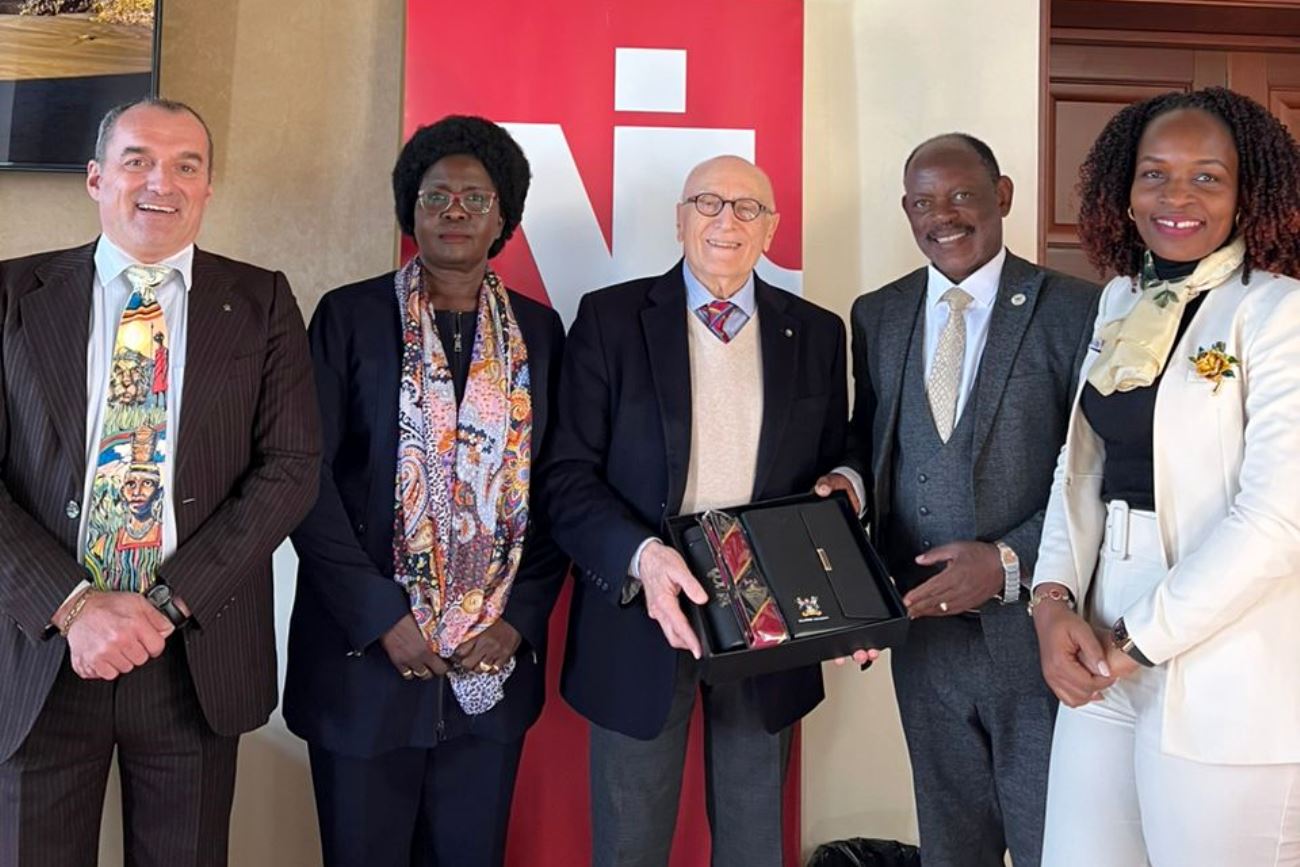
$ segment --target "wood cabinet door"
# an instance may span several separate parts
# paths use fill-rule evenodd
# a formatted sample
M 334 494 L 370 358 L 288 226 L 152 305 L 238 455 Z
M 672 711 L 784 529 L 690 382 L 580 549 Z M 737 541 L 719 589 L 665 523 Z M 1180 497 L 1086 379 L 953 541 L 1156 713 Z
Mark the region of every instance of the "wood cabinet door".
M 1153 48 L 1144 46 L 1079 44 L 1055 40 L 1051 47 L 1046 114 L 1044 177 L 1040 222 L 1044 230 L 1043 263 L 1051 268 L 1097 281 L 1111 275 L 1100 275 L 1087 261 L 1079 245 L 1077 230 L 1079 168 L 1105 124 L 1124 106 L 1173 90 L 1184 91 L 1227 83 L 1227 53 L 1188 47 Z
M 1239 16 L 1239 21 L 1259 31 L 1273 25 L 1272 33 L 1234 34 L 1230 16 L 1216 24 L 1212 11 L 1199 10 L 1194 22 L 1201 32 L 1174 32 L 1132 28 L 1144 23 L 1132 13 L 1135 7 L 1155 8 L 1158 3 L 1074 3 L 1062 19 L 1076 26 L 1087 20 L 1088 26 L 1053 27 L 1048 31 L 1040 181 L 1040 261 L 1051 268 L 1099 281 L 1112 275 L 1100 274 L 1087 262 L 1078 242 L 1077 227 L 1079 168 L 1103 126 L 1124 106 L 1172 90 L 1186 91 L 1211 86 L 1226 86 L 1254 98 L 1278 116 L 1300 139 L 1300 13 L 1253 12 L 1258 20 Z M 1109 7 L 1116 21 L 1131 29 L 1108 28 L 1104 19 Z M 1156 19 L 1168 24 L 1173 18 Z
M 1287 125 L 1293 136 L 1300 138 L 1300 53 L 1238 51 L 1229 54 L 1227 86 L 1250 96 L 1266 106 Z

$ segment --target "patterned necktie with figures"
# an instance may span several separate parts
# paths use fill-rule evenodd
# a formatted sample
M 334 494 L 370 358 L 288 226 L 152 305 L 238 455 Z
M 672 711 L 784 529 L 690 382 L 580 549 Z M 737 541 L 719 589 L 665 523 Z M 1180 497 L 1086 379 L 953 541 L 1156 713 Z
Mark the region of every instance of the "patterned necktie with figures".
M 144 593 L 152 584 L 162 556 L 164 503 L 162 472 L 168 453 L 166 439 L 168 372 L 170 347 L 163 312 L 155 293 L 173 271 L 169 267 L 132 265 L 125 274 L 133 289 L 118 323 L 110 365 L 107 396 L 90 499 L 85 564 L 97 589 Z

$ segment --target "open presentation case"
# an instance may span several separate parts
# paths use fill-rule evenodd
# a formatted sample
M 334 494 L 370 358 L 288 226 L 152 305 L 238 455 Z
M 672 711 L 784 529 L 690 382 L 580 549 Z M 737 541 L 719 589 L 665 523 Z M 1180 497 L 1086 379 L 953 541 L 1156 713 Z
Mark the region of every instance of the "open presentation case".
M 712 598 L 704 607 L 683 599 L 687 615 L 702 643 L 701 676 L 708 682 L 718 682 L 810 665 L 832 658 L 851 656 L 855 650 L 893 647 L 905 641 L 909 623 L 901 598 L 844 493 L 825 498 L 807 494 L 668 519 L 668 537 Z

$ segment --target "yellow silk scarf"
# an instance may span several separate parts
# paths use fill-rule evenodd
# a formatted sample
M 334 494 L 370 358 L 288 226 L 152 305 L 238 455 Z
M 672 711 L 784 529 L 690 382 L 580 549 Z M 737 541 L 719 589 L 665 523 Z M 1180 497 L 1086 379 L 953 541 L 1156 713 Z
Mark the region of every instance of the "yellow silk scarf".
M 1177 281 L 1158 280 L 1148 263 L 1139 281 L 1143 295 L 1126 316 L 1103 324 L 1097 336 L 1101 345 L 1100 354 L 1090 369 L 1087 379 L 1102 396 L 1151 385 L 1162 371 L 1174 343 L 1185 306 L 1191 299 L 1224 283 L 1241 268 L 1245 253 L 1245 240 L 1239 235 L 1230 243 L 1204 258 L 1188 278 Z

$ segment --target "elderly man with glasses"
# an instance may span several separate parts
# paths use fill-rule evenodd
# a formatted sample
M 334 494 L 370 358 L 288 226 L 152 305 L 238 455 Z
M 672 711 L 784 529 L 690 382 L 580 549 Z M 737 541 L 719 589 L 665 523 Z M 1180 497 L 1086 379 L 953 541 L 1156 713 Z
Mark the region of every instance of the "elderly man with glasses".
M 755 265 L 774 237 L 779 221 L 771 183 L 761 170 L 739 157 L 722 156 L 695 167 L 686 180 L 675 218 L 684 258 L 666 273 L 591 292 L 583 298 L 566 346 L 548 496 L 555 540 L 575 560 L 576 582 L 562 687 L 566 700 L 590 721 L 594 865 L 666 865 L 673 836 L 689 721 L 698 692 L 703 700 L 714 865 L 781 865 L 781 793 L 792 725 L 824 696 L 817 667 L 719 685 L 700 685 L 695 660 L 702 650 L 680 607 L 680 596 L 702 603 L 708 597 L 678 554 L 660 539 L 665 517 L 808 491 L 820 473 L 833 466 L 843 445 L 847 410 L 845 327 L 835 315 L 765 283 L 754 274 Z

